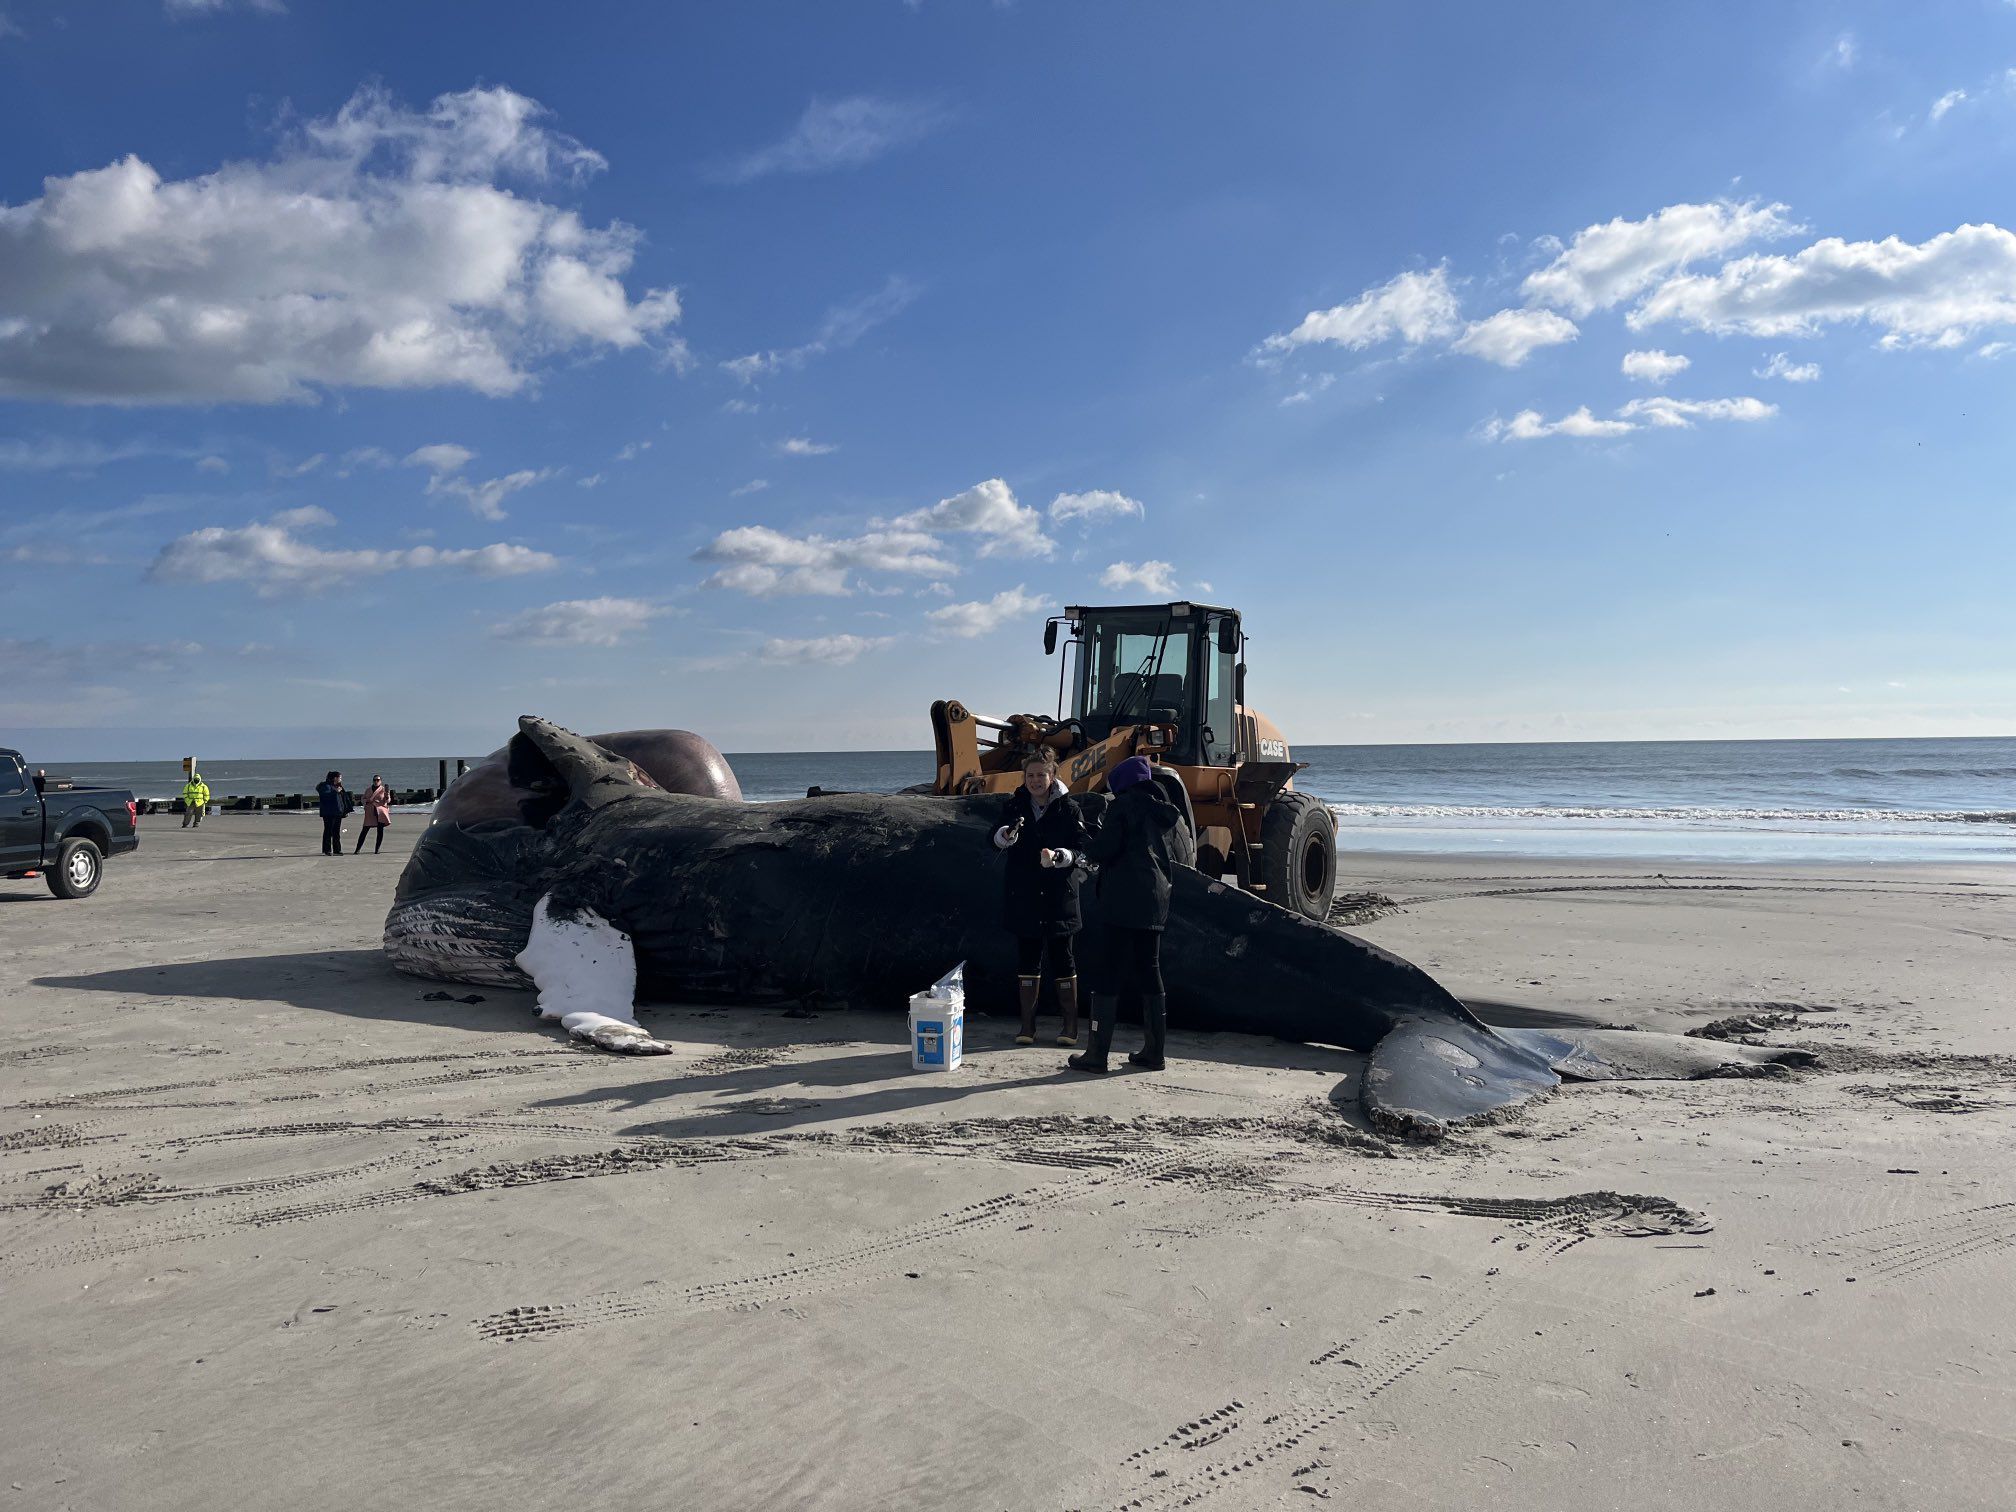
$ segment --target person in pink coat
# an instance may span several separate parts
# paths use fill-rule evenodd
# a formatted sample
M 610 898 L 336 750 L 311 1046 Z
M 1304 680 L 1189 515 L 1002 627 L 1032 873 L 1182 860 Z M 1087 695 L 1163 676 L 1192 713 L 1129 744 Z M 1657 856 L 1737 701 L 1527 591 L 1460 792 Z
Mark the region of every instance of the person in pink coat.
M 392 795 L 380 776 L 374 774 L 363 800 L 363 822 L 358 832 L 356 853 L 361 853 L 367 833 L 375 829 L 374 855 L 381 851 L 386 830 L 389 826 Z

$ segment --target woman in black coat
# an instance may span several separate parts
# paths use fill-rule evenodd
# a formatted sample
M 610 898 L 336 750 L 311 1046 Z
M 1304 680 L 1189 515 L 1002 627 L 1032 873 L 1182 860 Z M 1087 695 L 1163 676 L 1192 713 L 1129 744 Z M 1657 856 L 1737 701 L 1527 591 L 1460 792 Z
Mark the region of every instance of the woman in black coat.
M 1113 796 L 1098 828 L 1088 835 L 1084 854 L 1099 867 L 1097 884 L 1099 940 L 1094 959 L 1096 989 L 1091 998 L 1091 1043 L 1086 1052 L 1068 1058 L 1072 1070 L 1105 1074 L 1121 997 L 1138 997 L 1144 1028 L 1144 1047 L 1128 1056 L 1131 1064 L 1157 1072 L 1165 1067 L 1166 997 L 1159 959 L 1161 936 L 1169 915 L 1174 859 L 1171 842 L 1182 815 L 1160 789 L 1147 758 L 1135 755 L 1117 764 L 1107 776 Z
M 1016 1044 L 1035 1043 L 1037 1005 L 1046 964 L 1054 983 L 1063 1022 L 1059 1045 L 1077 1044 L 1078 1003 L 1073 941 L 1081 926 L 1078 896 L 1080 877 L 1078 862 L 1086 834 L 1079 807 L 1058 778 L 1055 758 L 1046 750 L 1024 763 L 1024 782 L 1008 799 L 1002 825 L 992 834 L 995 847 L 1005 852 L 1004 924 L 1017 941 L 1020 1026 Z

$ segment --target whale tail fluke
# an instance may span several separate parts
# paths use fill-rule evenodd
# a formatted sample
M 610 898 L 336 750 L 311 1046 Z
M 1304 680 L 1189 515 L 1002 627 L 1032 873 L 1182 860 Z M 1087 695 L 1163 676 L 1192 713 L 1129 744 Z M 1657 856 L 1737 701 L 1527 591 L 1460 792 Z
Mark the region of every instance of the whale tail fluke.
M 1510 1043 L 1482 1025 L 1437 1015 L 1401 1018 L 1372 1048 L 1364 1075 L 1362 1103 L 1374 1129 L 1387 1136 L 1422 1142 L 1437 1141 L 1455 1125 L 1514 1104 L 1558 1086 L 1559 1078 L 1542 1056 Z
M 545 719 L 527 715 L 519 718 L 519 733 L 510 740 L 507 758 L 509 783 L 539 793 L 557 808 L 570 802 L 592 808 L 657 789 L 631 761 Z

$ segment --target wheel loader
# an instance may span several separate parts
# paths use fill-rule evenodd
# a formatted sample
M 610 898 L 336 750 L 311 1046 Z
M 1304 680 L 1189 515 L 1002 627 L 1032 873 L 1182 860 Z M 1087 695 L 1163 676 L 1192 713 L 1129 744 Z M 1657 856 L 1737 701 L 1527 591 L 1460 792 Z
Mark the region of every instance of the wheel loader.
M 1147 757 L 1195 839 L 1198 869 L 1213 877 L 1235 875 L 1240 886 L 1315 920 L 1327 916 L 1336 883 L 1336 821 L 1325 803 L 1292 788 L 1298 764 L 1280 730 L 1245 703 L 1244 637 L 1238 610 L 1190 602 L 1158 605 L 1070 607 L 1045 623 L 1045 654 L 1057 654 L 1060 627 L 1067 629 L 1056 717 L 1024 713 L 1000 719 L 977 714 L 956 700 L 940 700 L 930 707 L 937 763 L 932 793 L 943 795 L 1009 793 L 1021 782 L 1023 761 L 1043 747 L 1055 753 L 1061 778 L 1073 794 L 1101 791 L 1111 768 L 1136 753 Z

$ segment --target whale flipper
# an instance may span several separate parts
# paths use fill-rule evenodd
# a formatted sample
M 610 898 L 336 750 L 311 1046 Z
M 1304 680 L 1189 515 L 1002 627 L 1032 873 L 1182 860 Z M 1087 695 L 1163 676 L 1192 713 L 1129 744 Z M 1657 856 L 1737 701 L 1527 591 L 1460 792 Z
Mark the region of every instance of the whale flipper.
M 1441 1139 L 1452 1126 L 1553 1089 L 1560 1081 L 1544 1057 L 1512 1043 L 1481 1025 L 1440 1016 L 1403 1016 L 1371 1050 L 1364 1074 L 1362 1103 L 1375 1130 L 1389 1136 L 1425 1142 Z

